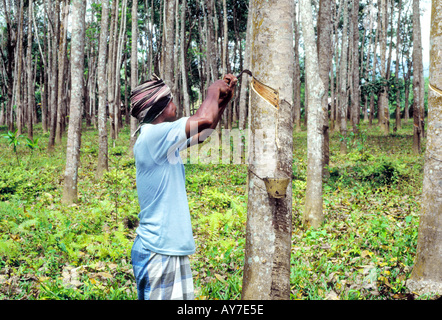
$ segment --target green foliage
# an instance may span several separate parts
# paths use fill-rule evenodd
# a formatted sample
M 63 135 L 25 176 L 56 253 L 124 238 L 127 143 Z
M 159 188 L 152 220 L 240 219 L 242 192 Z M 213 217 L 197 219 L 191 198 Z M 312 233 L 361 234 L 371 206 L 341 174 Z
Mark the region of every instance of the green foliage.
M 136 233 L 138 206 L 135 178 L 135 161 L 127 154 L 127 143 L 130 134 L 129 129 L 124 129 L 109 151 L 110 169 L 100 181 L 95 180 L 97 132 L 85 130 L 82 136 L 82 147 L 78 186 L 79 202 L 69 207 L 60 203 L 64 174 L 65 144 L 49 156 L 42 152 L 34 152 L 34 157 L 22 167 L 16 165 L 7 147 L 0 150 L 0 299 L 136 299 L 136 288 L 130 261 L 130 252 Z M 323 180 L 323 198 L 325 222 L 319 229 L 305 229 L 301 223 L 306 187 L 306 131 L 294 134 L 293 179 L 292 183 L 293 225 L 291 267 L 291 299 L 430 299 L 426 296 L 417 297 L 406 288 L 405 283 L 412 269 L 416 248 L 423 166 L 423 156 L 414 156 L 411 150 L 412 123 L 404 123 L 403 129 L 388 137 L 383 137 L 377 128 L 368 131 L 363 123 L 358 134 L 348 136 L 349 154 L 339 155 L 339 134 L 331 134 L 329 176 Z M 205 165 L 185 164 L 186 186 L 197 252 L 190 257 L 194 278 L 196 299 L 241 299 L 247 208 L 247 167 L 243 165 Z M 31 155 L 33 150 L 25 147 L 18 152 Z M 36 140 L 45 144 L 45 136 L 36 134 Z
M 8 144 L 13 147 L 13 150 L 16 156 L 17 161 L 18 165 L 20 165 L 20 161 L 18 155 L 17 148 L 20 143 L 19 140 L 22 136 L 17 134 L 18 129 L 16 129 L 14 133 L 10 131 L 5 135 L 3 136 L 6 140 L 7 139 Z
M 26 146 L 32 150 L 32 151 L 38 148 L 39 147 L 38 144 L 39 138 L 34 139 L 26 138 L 26 142 L 27 142 Z

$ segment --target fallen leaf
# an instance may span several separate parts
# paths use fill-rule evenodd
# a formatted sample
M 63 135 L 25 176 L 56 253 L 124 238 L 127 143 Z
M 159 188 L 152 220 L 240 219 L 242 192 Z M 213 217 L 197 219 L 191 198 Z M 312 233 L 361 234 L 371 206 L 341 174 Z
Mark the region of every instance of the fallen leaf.
M 215 274 L 215 277 L 220 281 L 225 284 L 227 284 L 227 283 L 221 275 L 217 274 Z
M 337 293 L 332 290 L 325 296 L 326 301 L 327 300 L 339 300 L 339 297 Z
M 372 256 L 373 254 L 373 253 L 367 250 L 363 250 L 361 253 L 361 257 L 363 257 L 363 258 L 367 256 Z
M 402 293 L 399 293 L 392 296 L 394 297 L 392 298 L 397 299 L 402 299 L 406 296 L 402 295 Z
M 100 272 L 96 273 L 96 276 L 106 279 L 112 279 L 113 277 L 110 273 L 106 272 Z

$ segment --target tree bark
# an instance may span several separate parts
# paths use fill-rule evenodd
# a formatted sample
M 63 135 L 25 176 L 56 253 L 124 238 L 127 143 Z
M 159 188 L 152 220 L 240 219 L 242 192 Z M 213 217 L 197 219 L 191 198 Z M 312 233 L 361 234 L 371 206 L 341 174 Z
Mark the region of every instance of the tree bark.
M 21 91 L 22 87 L 21 82 L 22 84 L 22 72 L 23 64 L 22 60 L 23 54 L 23 13 L 24 9 L 23 0 L 20 0 L 19 19 L 18 29 L 17 34 L 18 43 L 17 62 L 17 72 L 15 76 L 17 80 L 16 90 L 16 102 L 17 108 L 16 106 L 17 130 L 17 135 L 22 135 L 23 119 L 22 115 L 23 103 L 24 99 Z
M 424 96 L 421 84 L 423 81 L 422 52 L 420 18 L 419 0 L 413 0 L 413 71 L 413 96 L 414 94 L 413 111 L 414 126 L 413 135 L 413 152 L 417 154 L 421 153 L 421 146 L 422 130 L 421 121 L 423 121 L 423 116 L 420 112 L 424 109 L 420 106 L 424 104 Z
M 305 50 L 306 76 L 308 91 L 306 98 L 308 101 L 307 140 L 307 181 L 305 205 L 305 210 L 302 219 L 304 225 L 315 228 L 319 227 L 323 221 L 324 217 L 322 209 L 322 171 L 323 165 L 322 161 L 323 151 L 323 126 L 324 120 L 322 100 L 325 93 L 325 88 L 320 76 L 319 63 L 313 26 L 312 9 L 310 0 L 303 0 L 300 2 L 301 8 L 301 18 Z
M 205 0 L 206 4 L 207 22 L 206 26 L 207 38 L 207 55 L 208 69 L 207 71 L 209 74 L 208 82 L 211 83 L 218 79 L 218 69 L 216 59 L 217 54 L 216 53 L 215 38 L 214 29 L 214 19 L 215 15 L 213 10 L 214 4 L 213 0 Z
M 251 67 L 255 77 L 279 91 L 280 100 L 279 111 L 252 90 L 251 95 L 250 132 L 249 148 L 250 153 L 248 195 L 248 211 L 246 233 L 245 263 L 242 294 L 242 299 L 290 299 L 290 262 L 292 218 L 292 194 L 291 190 L 293 134 L 293 119 L 291 111 L 293 100 L 293 77 L 294 61 L 286 57 L 294 57 L 293 44 L 293 28 L 294 4 L 293 0 L 273 1 L 251 0 L 252 12 Z M 273 198 L 267 193 L 264 181 L 265 177 L 289 179 L 285 198 Z
M 352 119 L 353 131 L 355 134 L 358 132 L 358 128 L 360 117 L 360 89 L 359 84 L 360 80 L 359 63 L 359 30 L 358 26 L 359 4 L 359 0 L 353 0 L 352 18 L 353 32 L 353 45 L 352 52 L 353 56 L 352 61 L 352 79 L 353 83 L 352 87 L 351 104 L 351 115 Z
M 64 183 L 62 202 L 69 204 L 77 201 L 77 185 L 78 171 L 80 156 L 81 132 L 81 119 L 83 104 L 83 82 L 84 60 L 85 34 L 85 11 L 86 3 L 82 0 L 72 0 L 72 29 L 71 52 L 71 82 L 72 88 L 67 145 L 65 178 Z
M 419 228 L 415 263 L 410 278 L 406 283 L 409 289 L 420 294 L 433 292 L 437 294 L 442 294 L 442 137 L 441 133 L 442 123 L 442 95 L 430 90 L 428 98 L 428 131 L 425 158 L 424 175 L 422 195 L 422 208 L 419 223 Z M 429 81 L 431 85 L 437 88 L 442 88 L 442 33 L 442 0 L 432 0 L 432 7 L 430 41 L 431 45 L 430 52 L 430 72 Z
M 400 33 L 401 27 L 402 0 L 399 0 L 398 5 L 398 21 L 397 26 L 396 49 L 396 60 L 395 73 L 396 87 L 397 85 L 396 92 L 396 111 L 395 115 L 396 121 L 396 130 L 402 129 L 401 128 L 401 114 L 400 99 L 399 76 L 399 67 L 400 49 L 399 51 L 401 39 Z
M 181 67 L 182 84 L 183 88 L 182 89 L 183 93 L 184 113 L 185 116 L 190 116 L 190 101 L 188 91 L 187 73 L 186 62 L 186 57 L 187 55 L 185 43 L 185 29 L 187 2 L 186 0 L 182 0 L 181 15 L 180 45 Z
M 3 0 L 3 7 L 5 11 L 5 15 L 4 15 L 6 22 L 7 38 L 6 49 L 7 53 L 6 70 L 7 80 L 6 78 L 7 91 L 6 120 L 8 127 L 8 131 L 14 131 L 13 110 L 13 96 L 14 76 L 13 76 L 15 49 L 17 41 L 16 37 L 14 37 L 14 33 L 11 20 L 9 16 L 9 12 L 6 0 Z
M 108 138 L 106 124 L 106 116 L 107 90 L 108 88 L 106 80 L 107 41 L 109 30 L 108 32 L 109 16 L 109 0 L 102 0 L 102 16 L 100 32 L 100 37 L 98 59 L 97 74 L 98 96 L 98 120 L 99 148 L 97 168 L 96 175 L 96 179 L 100 179 L 103 175 L 104 171 L 108 171 Z
M 108 108 L 110 127 L 110 135 L 112 140 L 115 141 L 116 137 L 115 120 L 115 114 L 114 110 L 115 102 L 115 95 L 114 91 L 115 85 L 115 76 L 116 56 L 115 52 L 117 49 L 117 39 L 118 17 L 118 8 L 119 0 L 113 0 L 111 10 L 110 24 L 109 43 L 107 67 L 107 82 L 108 88 L 107 90 Z
M 65 90 L 66 79 L 65 76 L 65 65 L 67 58 L 66 52 L 67 50 L 67 37 L 69 6 L 69 1 L 62 1 L 63 5 L 63 10 L 62 17 L 60 25 L 60 40 L 58 54 L 58 78 L 57 91 L 58 89 L 57 98 L 57 116 L 56 125 L 55 144 L 60 144 L 61 143 L 64 125 L 63 124 L 65 120 L 64 109 L 64 104 L 63 93 Z
M 115 55 L 114 60 L 115 58 L 114 75 L 113 81 L 114 89 L 113 87 L 114 101 L 114 127 L 115 141 L 117 138 L 120 130 L 122 126 L 121 111 L 121 81 L 122 55 L 123 43 L 125 36 L 126 32 L 127 0 L 123 0 L 121 7 L 121 15 L 119 31 L 119 35 L 116 40 Z M 118 25 L 118 17 L 116 23 Z
M 34 103 L 34 84 L 32 64 L 32 27 L 31 23 L 32 11 L 32 0 L 30 0 L 28 6 L 28 20 L 27 57 L 27 83 L 28 87 L 27 104 L 27 133 L 29 139 L 33 140 L 33 125 Z
M 387 50 L 387 42 L 388 20 L 388 0 L 381 0 L 381 19 L 380 52 L 380 57 L 381 55 L 380 64 L 381 76 L 383 79 L 387 79 L 386 52 Z M 378 111 L 379 123 L 382 131 L 384 135 L 389 135 L 389 107 L 387 87 L 383 87 L 381 92 L 379 96 Z
M 331 10 L 332 0 L 321 0 L 319 5 L 318 22 L 317 26 L 318 30 L 317 42 L 319 75 L 325 91 L 321 100 L 322 111 L 321 113 L 323 117 L 322 119 L 323 123 L 322 128 L 322 140 L 323 144 L 322 149 L 322 176 L 328 176 L 329 173 L 327 168 L 329 164 L 329 127 L 328 104 L 328 96 L 330 79 L 330 64 L 331 46 L 332 18 Z
M 241 77 L 239 109 L 239 121 L 238 125 L 240 130 L 244 130 L 246 127 L 246 123 L 247 123 L 246 119 L 248 104 L 249 77 L 245 75 Z M 244 63 L 244 69 L 250 69 L 251 57 L 250 46 L 252 34 L 251 33 L 251 20 L 252 14 L 251 7 L 249 4 L 249 8 L 247 22 L 246 41 Z
M 132 30 L 131 28 L 132 35 L 131 39 L 132 43 L 131 60 L 131 88 L 134 89 L 138 84 L 138 60 L 137 56 L 138 52 L 137 42 L 138 36 L 138 22 L 137 24 L 138 19 L 137 17 L 138 5 L 136 1 L 133 1 L 132 6 Z M 137 127 L 137 118 L 130 116 L 131 118 L 130 123 L 131 133 L 135 132 Z M 131 134 L 130 143 L 130 154 L 133 155 L 133 147 L 135 144 L 137 137 Z M 152 61 L 150 57 L 149 61 L 149 76 L 151 73 L 151 65 Z M 149 52 L 150 56 L 152 55 L 152 46 Z M 153 2 L 151 9 L 153 12 Z
M 344 22 L 343 26 L 342 39 L 341 53 L 340 64 L 340 88 L 339 111 L 340 131 L 341 137 L 340 150 L 341 154 L 346 154 L 347 152 L 346 137 L 347 139 L 347 110 L 348 106 L 347 93 L 347 54 L 348 38 L 347 34 L 348 24 L 348 1 L 346 0 L 343 4 L 344 9 L 343 18 Z
M 222 0 L 223 10 L 223 16 L 222 14 L 223 20 L 223 32 L 222 53 L 222 73 L 223 75 L 227 74 L 227 65 L 228 59 L 227 52 L 228 36 L 227 15 L 227 7 L 226 0 Z
M 49 24 L 52 32 L 50 53 L 51 57 L 51 65 L 49 86 L 50 96 L 50 134 L 48 144 L 48 150 L 50 151 L 54 149 L 55 143 L 56 126 L 57 116 L 57 97 L 58 93 L 57 86 L 58 81 L 57 62 L 58 51 L 59 29 L 59 5 L 58 1 L 51 0 L 49 10 L 54 13 L 52 15 L 52 20 Z
M 176 96 L 174 82 L 174 46 L 175 24 L 174 20 L 175 16 L 175 0 L 165 0 L 165 14 L 166 12 L 165 20 L 166 24 L 164 26 L 165 40 L 164 55 L 164 73 L 163 78 L 164 82 L 168 85 L 172 92 L 174 96 Z
M 295 7 L 294 14 L 294 36 L 295 40 L 294 45 L 295 60 L 294 71 L 294 120 L 296 132 L 301 132 L 301 83 L 300 60 L 299 50 L 300 40 L 299 27 L 300 17 L 296 15 L 298 11 Z M 299 3 L 297 7 L 299 8 Z

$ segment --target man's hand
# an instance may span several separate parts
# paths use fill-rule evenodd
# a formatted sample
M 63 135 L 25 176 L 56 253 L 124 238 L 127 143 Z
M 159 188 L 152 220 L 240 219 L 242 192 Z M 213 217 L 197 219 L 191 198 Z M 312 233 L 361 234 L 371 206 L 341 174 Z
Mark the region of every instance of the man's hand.
M 234 95 L 236 85 L 238 80 L 235 76 L 231 74 L 226 74 L 228 75 L 225 75 L 222 81 L 226 85 L 221 85 L 221 82 L 220 85 L 220 107 L 223 107 L 227 105 Z
M 232 99 L 237 82 L 237 78 L 231 74 L 227 74 L 222 80 L 217 80 L 208 88 L 207 95 L 205 99 L 194 115 L 189 118 L 186 124 L 186 134 L 188 138 L 206 129 L 214 129 L 217 125 L 221 116 L 229 102 Z M 190 128 L 192 123 L 192 126 L 196 125 L 197 132 L 194 127 Z

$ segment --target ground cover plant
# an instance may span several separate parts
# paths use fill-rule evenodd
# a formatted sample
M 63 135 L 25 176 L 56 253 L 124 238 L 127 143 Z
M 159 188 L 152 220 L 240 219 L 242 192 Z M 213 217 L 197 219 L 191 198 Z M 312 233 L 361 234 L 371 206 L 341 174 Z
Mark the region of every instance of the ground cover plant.
M 10 137 L 0 140 L 0 299 L 136 299 L 136 290 L 130 258 L 130 250 L 136 234 L 138 207 L 135 178 L 135 164 L 127 149 L 129 130 L 125 128 L 109 150 L 110 169 L 99 182 L 94 178 L 98 151 L 96 130 L 83 128 L 78 188 L 80 202 L 68 206 L 61 203 L 65 158 L 66 140 L 49 155 L 46 150 L 48 138 L 37 124 L 32 142 L 17 136 L 0 126 L 0 135 Z M 318 229 L 306 229 L 301 224 L 306 184 L 306 132 L 294 133 L 293 180 L 293 226 L 291 268 L 291 299 L 431 299 L 435 296 L 419 296 L 407 289 L 405 283 L 411 272 L 416 249 L 424 157 L 412 154 L 412 123 L 408 122 L 394 134 L 384 138 L 376 125 L 370 130 L 362 123 L 359 135 L 350 135 L 347 141 L 350 153 L 344 156 L 339 153 L 339 132 L 331 135 L 329 177 L 324 179 L 324 193 L 325 223 Z M 241 293 L 247 211 L 247 169 L 245 165 L 221 165 L 185 164 L 187 189 L 197 251 L 191 257 L 196 299 L 240 299 Z

